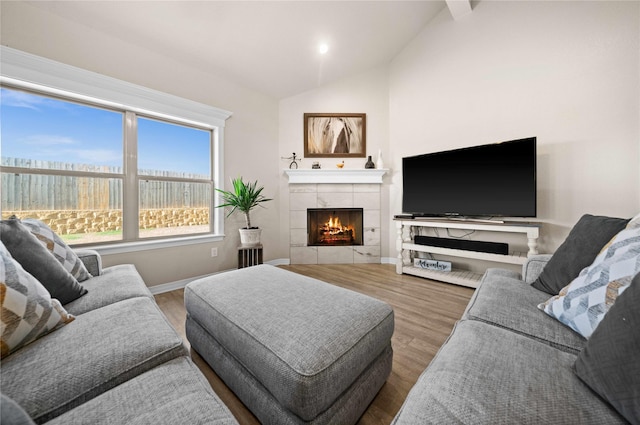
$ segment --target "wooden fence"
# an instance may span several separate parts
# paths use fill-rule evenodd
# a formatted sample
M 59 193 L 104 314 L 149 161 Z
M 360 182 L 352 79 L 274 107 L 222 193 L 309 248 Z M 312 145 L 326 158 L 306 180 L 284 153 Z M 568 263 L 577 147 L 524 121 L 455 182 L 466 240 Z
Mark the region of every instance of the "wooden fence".
M 32 174 L 26 173 L 16 174 L 3 172 L 1 185 L 2 193 L 2 209 L 16 211 L 49 210 L 122 210 L 123 190 L 123 180 L 119 178 L 103 178 Z M 140 181 L 139 189 L 140 209 L 181 208 L 185 207 L 198 208 L 209 207 L 211 198 L 211 185 L 207 183 L 193 182 L 168 182 L 149 179 Z M 109 173 L 122 174 L 122 168 L 57 162 L 48 162 L 11 158 L 2 158 L 2 166 Z M 203 175 L 152 170 L 141 170 L 141 175 L 152 176 L 204 179 L 208 177 Z

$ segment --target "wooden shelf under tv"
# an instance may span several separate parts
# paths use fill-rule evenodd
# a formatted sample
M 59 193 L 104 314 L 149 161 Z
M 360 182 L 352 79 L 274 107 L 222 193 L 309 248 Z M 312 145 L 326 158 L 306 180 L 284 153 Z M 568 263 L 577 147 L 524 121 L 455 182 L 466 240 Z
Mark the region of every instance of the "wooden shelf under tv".
M 403 273 L 475 288 L 481 279 L 482 274 L 463 270 L 454 270 L 447 272 L 425 269 L 413 266 L 413 259 L 416 252 L 422 252 L 450 256 L 461 257 L 499 263 L 520 265 L 525 263 L 529 255 L 534 255 L 538 253 L 537 246 L 540 225 L 536 224 L 520 222 L 503 223 L 499 222 L 493 223 L 485 221 L 480 222 L 439 219 L 417 219 L 396 219 L 397 233 L 397 241 L 396 245 L 398 252 L 396 270 L 399 275 Z M 507 255 L 421 245 L 413 243 L 414 231 L 416 227 L 474 230 L 490 232 L 514 233 L 526 235 L 527 239 L 528 252 L 513 252 Z

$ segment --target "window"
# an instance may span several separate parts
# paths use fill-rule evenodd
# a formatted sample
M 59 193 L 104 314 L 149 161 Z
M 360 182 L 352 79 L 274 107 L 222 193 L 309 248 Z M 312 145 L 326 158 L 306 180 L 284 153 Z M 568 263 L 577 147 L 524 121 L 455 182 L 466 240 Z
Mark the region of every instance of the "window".
M 15 215 L 21 218 L 36 218 L 45 222 L 58 234 L 70 244 L 122 240 L 123 144 L 123 113 L 76 103 L 4 87 L 0 91 L 0 127 L 2 178 L 2 219 Z
M 211 171 L 211 131 L 204 130 L 152 119 L 138 117 L 137 122 L 139 193 L 139 234 L 141 238 L 157 236 L 206 232 L 210 231 L 210 221 L 212 192 Z
M 222 140 L 224 121 L 231 113 L 182 99 L 2 47 L 2 72 L 0 89 L 2 216 L 34 217 L 45 221 L 70 244 L 101 244 L 118 242 L 123 252 L 144 241 L 145 249 L 151 244 L 183 244 L 192 241 L 219 240 L 223 232 L 223 212 L 215 209 L 214 190 L 222 175 Z M 29 82 L 20 79 L 21 73 L 29 76 Z M 33 82 L 34 72 L 40 76 L 37 84 Z

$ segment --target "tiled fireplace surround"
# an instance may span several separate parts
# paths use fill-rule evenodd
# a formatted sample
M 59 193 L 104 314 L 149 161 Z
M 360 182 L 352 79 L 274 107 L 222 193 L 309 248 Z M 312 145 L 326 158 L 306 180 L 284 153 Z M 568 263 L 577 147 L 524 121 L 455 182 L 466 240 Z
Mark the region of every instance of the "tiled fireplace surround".
M 381 183 L 292 183 L 290 178 L 289 190 L 290 244 L 290 264 L 326 264 L 381 263 L 381 239 L 380 235 L 381 219 Z M 363 246 L 307 246 L 307 208 L 363 208 Z

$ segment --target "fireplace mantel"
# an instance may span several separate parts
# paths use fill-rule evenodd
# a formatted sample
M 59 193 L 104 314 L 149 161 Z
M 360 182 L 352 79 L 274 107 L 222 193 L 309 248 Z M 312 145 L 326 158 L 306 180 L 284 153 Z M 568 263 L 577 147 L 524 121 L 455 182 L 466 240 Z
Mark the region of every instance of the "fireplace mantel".
M 323 184 L 327 183 L 332 184 L 340 183 L 347 184 L 382 184 L 384 175 L 389 169 L 287 169 L 283 171 L 288 175 L 289 180 L 289 184 L 305 184 L 314 183 Z

